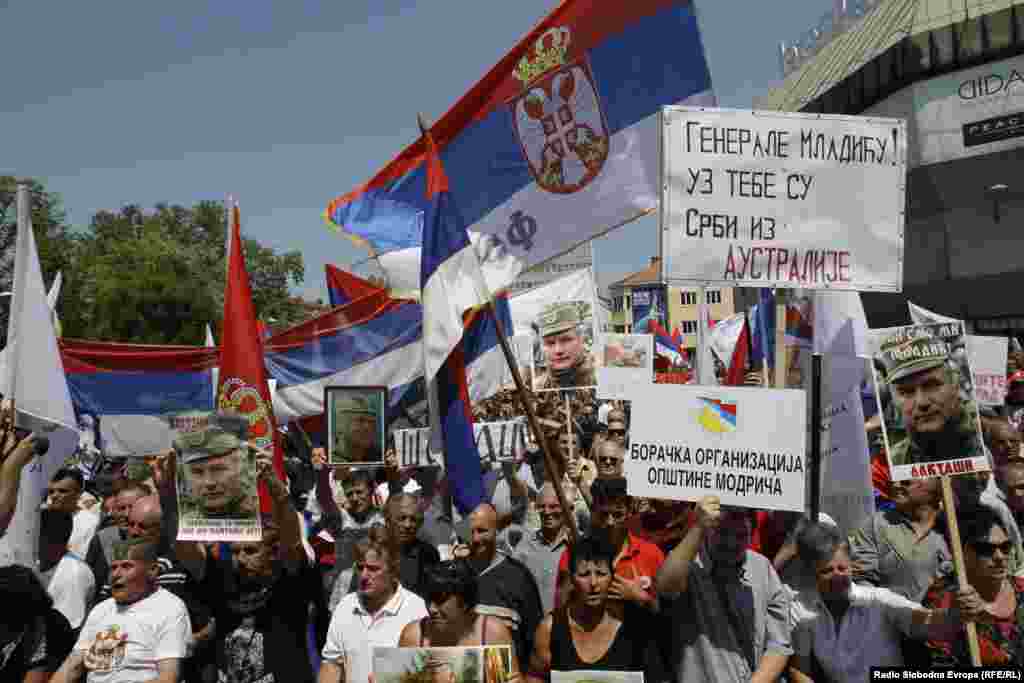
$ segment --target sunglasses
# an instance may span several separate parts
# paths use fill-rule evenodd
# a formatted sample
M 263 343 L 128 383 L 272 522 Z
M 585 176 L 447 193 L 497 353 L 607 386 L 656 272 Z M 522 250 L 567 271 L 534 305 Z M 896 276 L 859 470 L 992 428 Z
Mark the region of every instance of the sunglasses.
M 604 464 L 605 463 L 612 464 L 623 461 L 623 458 L 617 457 L 612 457 L 600 456 L 597 458 L 597 462 Z
M 992 557 L 997 549 L 1003 555 L 1008 557 L 1013 547 L 1012 541 L 1008 541 L 998 544 L 985 541 L 976 541 L 969 544 L 973 547 L 977 555 L 985 557 Z
M 626 434 L 626 430 L 607 430 L 607 434 L 611 436 L 625 436 Z

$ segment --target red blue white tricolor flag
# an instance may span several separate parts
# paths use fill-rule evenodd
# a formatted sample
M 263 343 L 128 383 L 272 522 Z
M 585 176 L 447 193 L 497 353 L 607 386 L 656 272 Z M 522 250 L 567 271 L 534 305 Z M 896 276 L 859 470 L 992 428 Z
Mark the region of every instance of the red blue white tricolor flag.
M 424 219 L 421 277 L 424 361 L 433 439 L 442 447 L 455 505 L 461 514 L 467 514 L 485 499 L 479 453 L 475 441 L 467 375 L 466 346 L 469 325 L 477 312 L 490 301 L 476 252 L 470 242 L 463 222 L 450 194 L 443 167 L 427 131 L 425 136 L 428 149 L 428 204 Z
M 431 132 L 452 185 L 452 198 L 460 207 L 491 292 L 507 287 L 522 269 L 538 264 L 656 208 L 660 194 L 658 111 L 667 104 L 714 105 L 711 83 L 692 0 L 635 0 L 602 4 L 586 0 L 564 0 L 434 124 Z M 369 249 L 385 271 L 392 291 L 404 293 L 418 291 L 427 193 L 426 145 L 422 139 L 403 150 L 366 183 L 328 204 L 327 222 Z

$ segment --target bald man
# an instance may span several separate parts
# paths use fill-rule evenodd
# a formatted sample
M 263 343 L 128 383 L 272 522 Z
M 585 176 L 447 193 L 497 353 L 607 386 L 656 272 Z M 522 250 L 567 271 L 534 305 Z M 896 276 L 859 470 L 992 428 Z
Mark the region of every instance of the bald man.
M 558 573 L 558 565 L 561 554 L 568 546 L 569 540 L 568 533 L 554 486 L 548 481 L 541 487 L 536 504 L 540 518 L 541 526 L 539 530 L 525 535 L 513 551 L 513 556 L 524 564 L 530 571 L 538 586 L 542 602 L 542 609 L 545 614 L 554 608 L 554 598 Z
M 497 550 L 498 518 L 496 509 L 489 503 L 482 503 L 469 515 L 469 561 L 478 574 L 478 603 L 476 609 L 477 613 L 493 615 L 502 618 L 514 633 L 517 656 L 523 659 L 529 656 L 535 631 L 543 616 L 541 599 L 537 583 L 527 566 L 520 561 Z

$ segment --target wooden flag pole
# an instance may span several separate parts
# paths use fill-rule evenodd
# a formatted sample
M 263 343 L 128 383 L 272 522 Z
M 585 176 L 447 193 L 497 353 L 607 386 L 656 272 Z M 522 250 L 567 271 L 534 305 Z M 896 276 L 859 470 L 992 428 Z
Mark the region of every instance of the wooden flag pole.
M 953 553 L 954 565 L 958 581 L 958 587 L 962 590 L 969 587 L 963 555 L 962 545 L 958 527 L 955 499 L 952 488 L 950 476 L 942 476 L 941 481 L 943 498 L 950 538 L 950 547 Z M 964 624 L 966 632 L 971 662 L 974 667 L 981 667 L 980 649 L 975 622 L 968 622 Z
M 538 423 L 533 404 L 530 400 L 509 343 L 501 320 L 492 299 L 487 305 L 494 320 L 498 339 L 507 363 L 511 371 L 521 405 L 526 413 L 529 425 L 541 449 L 546 471 L 556 493 L 570 537 L 571 543 L 575 544 L 578 539 L 578 533 L 574 517 L 565 497 L 561 482 L 557 475 L 559 470 L 555 467 L 555 461 L 551 454 L 549 445 Z M 418 114 L 417 119 L 421 133 L 424 137 L 428 131 L 423 114 Z

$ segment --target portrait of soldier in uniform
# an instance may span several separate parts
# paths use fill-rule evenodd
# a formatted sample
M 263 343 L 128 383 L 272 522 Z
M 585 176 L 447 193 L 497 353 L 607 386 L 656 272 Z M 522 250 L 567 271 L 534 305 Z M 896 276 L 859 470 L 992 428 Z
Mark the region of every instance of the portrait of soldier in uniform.
M 330 428 L 331 442 L 329 446 L 329 464 L 339 464 L 384 463 L 383 445 L 383 423 L 382 410 L 385 403 L 382 389 L 370 389 L 338 388 L 328 387 L 328 403 L 332 420 Z
M 247 519 L 256 517 L 259 511 L 254 459 L 246 443 L 238 438 L 237 434 L 221 425 L 214 425 L 203 429 L 179 435 L 173 444 L 181 463 L 179 473 L 184 480 L 179 505 L 183 517 L 215 519 Z
M 599 364 L 587 348 L 587 336 L 592 327 L 590 306 L 587 302 L 574 301 L 553 303 L 545 307 L 537 318 L 536 325 L 544 360 L 544 368 L 535 373 L 534 390 L 567 389 L 597 386 L 596 368 Z
M 969 394 L 964 395 L 964 376 L 969 370 L 958 361 L 947 340 L 929 333 L 926 327 L 922 332 L 910 337 L 901 332 L 883 341 L 880 350 L 888 384 L 905 433 L 898 436 L 891 442 L 891 460 L 893 466 L 949 461 L 983 456 L 984 452 L 978 426 L 977 409 Z

